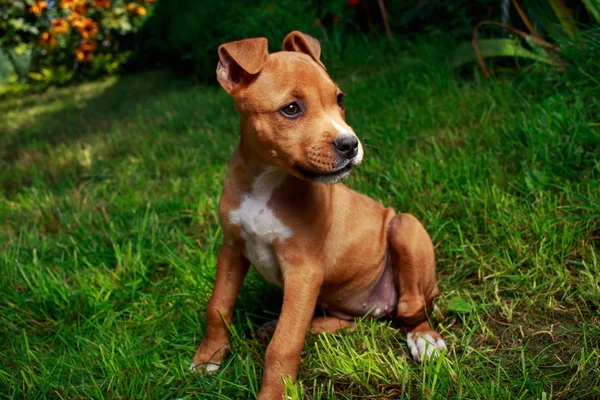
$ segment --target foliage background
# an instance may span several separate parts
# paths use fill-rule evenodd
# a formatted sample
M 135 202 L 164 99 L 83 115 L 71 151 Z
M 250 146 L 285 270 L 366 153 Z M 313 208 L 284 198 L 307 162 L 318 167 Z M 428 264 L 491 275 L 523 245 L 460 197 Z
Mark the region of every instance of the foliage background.
M 343 62 L 357 55 L 347 49 L 350 38 L 370 43 L 376 51 L 378 39 L 384 32 L 383 14 L 376 1 L 258 0 L 204 1 L 200 4 L 194 0 L 162 1 L 146 0 L 0 0 L 0 85 L 0 93 L 14 93 L 92 79 L 121 72 L 131 72 L 168 66 L 183 74 L 191 75 L 212 84 L 218 44 L 246 37 L 266 36 L 273 51 L 279 48 L 282 37 L 291 30 L 298 29 L 317 37 L 324 47 L 325 62 Z M 526 28 L 515 8 L 503 18 L 501 0 L 456 0 L 409 1 L 387 0 L 385 6 L 391 32 L 411 41 L 423 34 L 441 35 L 452 41 L 468 40 L 476 23 L 486 20 L 506 20 L 518 28 Z M 563 4 L 579 26 L 593 21 L 592 14 L 580 1 L 556 1 L 540 2 L 522 0 L 522 5 L 533 19 L 533 25 L 544 35 L 550 33 L 554 41 L 564 41 L 566 34 L 550 4 Z M 468 48 L 466 59 L 473 59 L 472 50 Z M 485 35 L 506 36 L 492 31 Z

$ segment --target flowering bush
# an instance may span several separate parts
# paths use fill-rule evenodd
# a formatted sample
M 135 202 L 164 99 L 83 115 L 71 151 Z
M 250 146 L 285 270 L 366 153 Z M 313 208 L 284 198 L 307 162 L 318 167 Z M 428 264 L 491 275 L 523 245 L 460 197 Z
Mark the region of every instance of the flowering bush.
M 129 52 L 133 47 L 133 35 L 155 0 L 0 0 L 0 45 L 3 51 L 11 57 L 23 52 L 26 46 L 31 53 L 30 63 L 26 76 L 20 77 L 48 83 L 64 83 L 74 76 L 93 77 L 103 74 L 115 72 L 126 59 Z M 17 74 L 23 75 L 23 68 L 15 67 Z

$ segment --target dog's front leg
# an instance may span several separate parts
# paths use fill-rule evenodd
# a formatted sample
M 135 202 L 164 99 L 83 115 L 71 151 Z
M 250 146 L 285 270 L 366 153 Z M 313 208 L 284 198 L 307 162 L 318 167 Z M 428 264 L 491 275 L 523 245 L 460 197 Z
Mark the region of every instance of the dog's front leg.
M 273 337 L 267 349 L 265 357 L 265 367 L 262 386 L 258 398 L 264 400 L 281 399 L 284 393 L 282 378 L 289 377 L 295 380 L 298 365 L 306 334 L 310 326 L 323 278 L 323 271 L 320 264 L 314 263 L 301 262 L 286 267 L 282 265 L 282 272 L 284 296 L 281 314 Z
M 218 369 L 228 349 L 229 343 L 227 324 L 231 323 L 233 316 L 233 310 L 235 302 L 249 267 L 249 263 L 237 246 L 224 243 L 219 253 L 217 263 L 216 279 L 211 297 L 206 309 L 207 323 L 204 337 L 193 359 L 190 369 L 199 371 L 205 368 L 209 371 Z

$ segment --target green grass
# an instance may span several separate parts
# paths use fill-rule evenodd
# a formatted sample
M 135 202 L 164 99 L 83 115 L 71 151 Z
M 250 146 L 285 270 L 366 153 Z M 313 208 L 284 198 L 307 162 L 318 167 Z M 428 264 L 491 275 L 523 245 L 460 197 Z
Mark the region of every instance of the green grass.
M 348 120 L 365 144 L 365 161 L 348 182 L 350 186 L 423 221 L 435 242 L 445 319 L 437 324 L 451 350 L 437 361 L 421 366 L 409 360 L 404 334 L 384 321 L 363 320 L 354 331 L 308 337 L 300 364 L 299 383 L 287 386 L 294 398 L 335 399 L 368 398 L 600 398 L 600 112 L 597 64 L 589 53 L 573 51 L 568 73 L 561 76 L 539 67 L 529 72 L 484 81 L 470 70 L 463 75 L 449 71 L 442 56 L 451 45 L 438 39 L 431 46 L 396 46 L 344 63 L 328 63 L 331 73 L 347 94 Z M 232 353 L 219 373 L 202 376 L 190 374 L 187 368 L 204 329 L 204 308 L 210 294 L 221 233 L 217 221 L 217 205 L 228 159 L 237 141 L 237 118 L 228 96 L 217 87 L 205 87 L 160 71 L 66 88 L 0 103 L 0 292 L 0 398 L 254 398 L 259 388 L 265 347 L 252 337 L 252 330 L 278 313 L 282 295 L 251 272 L 242 290 L 232 328 Z

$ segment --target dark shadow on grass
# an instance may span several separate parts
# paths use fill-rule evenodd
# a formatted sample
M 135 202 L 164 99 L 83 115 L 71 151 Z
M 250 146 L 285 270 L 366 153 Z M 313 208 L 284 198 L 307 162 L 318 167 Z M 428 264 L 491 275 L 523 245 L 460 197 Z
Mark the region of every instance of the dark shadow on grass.
M 30 96 L 22 100 L 15 100 L 0 105 L 0 112 L 9 107 L 18 107 L 26 114 L 31 108 L 62 100 L 70 90 L 74 96 L 65 102 L 65 107 L 57 111 L 43 111 L 31 121 L 25 121 L 15 130 L 5 127 L 0 128 L 0 133 L 4 138 L 5 143 L 2 147 L 2 161 L 9 163 L 14 162 L 22 152 L 30 148 L 32 144 L 43 144 L 53 146 L 63 143 L 76 141 L 93 135 L 111 131 L 111 127 L 121 122 L 135 119 L 139 110 L 146 108 L 160 97 L 174 91 L 184 91 L 197 90 L 198 87 L 191 78 L 175 78 L 165 71 L 154 71 L 132 76 L 127 76 L 110 85 L 105 80 L 98 86 L 87 84 L 71 88 L 59 89 L 42 94 L 37 97 Z
M 36 96 L 10 100 L 0 103 L 0 110 L 17 110 L 19 115 L 0 125 L 0 170 L 5 171 L 0 178 L 0 189 L 10 196 L 20 192 L 37 180 L 51 187 L 63 185 L 73 186 L 83 172 L 81 166 L 72 160 L 60 159 L 62 155 L 57 149 L 83 150 L 99 136 L 105 136 L 109 154 L 101 154 L 105 158 L 122 158 L 132 154 L 140 156 L 139 149 L 133 144 L 156 140 L 155 132 L 163 127 L 165 132 L 174 136 L 192 127 L 215 122 L 209 117 L 212 110 L 199 108 L 196 112 L 192 106 L 182 107 L 176 101 L 185 102 L 196 99 L 194 91 L 211 91 L 215 89 L 200 85 L 192 78 L 178 77 L 167 71 L 151 71 L 121 78 L 112 78 L 99 82 L 84 84 L 74 87 L 56 89 Z M 130 134 L 135 140 L 127 141 L 131 146 L 116 147 L 112 138 L 115 134 L 126 135 Z M 212 164 L 213 160 L 205 159 L 205 163 Z M 173 105 L 169 103 L 170 98 L 174 100 Z M 191 115 L 189 110 L 194 110 L 195 114 Z
M 254 329 L 260 327 L 265 323 L 279 318 L 283 301 L 283 291 L 265 282 L 255 273 L 251 271 L 246 279 L 236 303 L 236 309 L 241 313 L 245 315 L 251 325 L 246 332 L 247 335 L 253 335 Z

